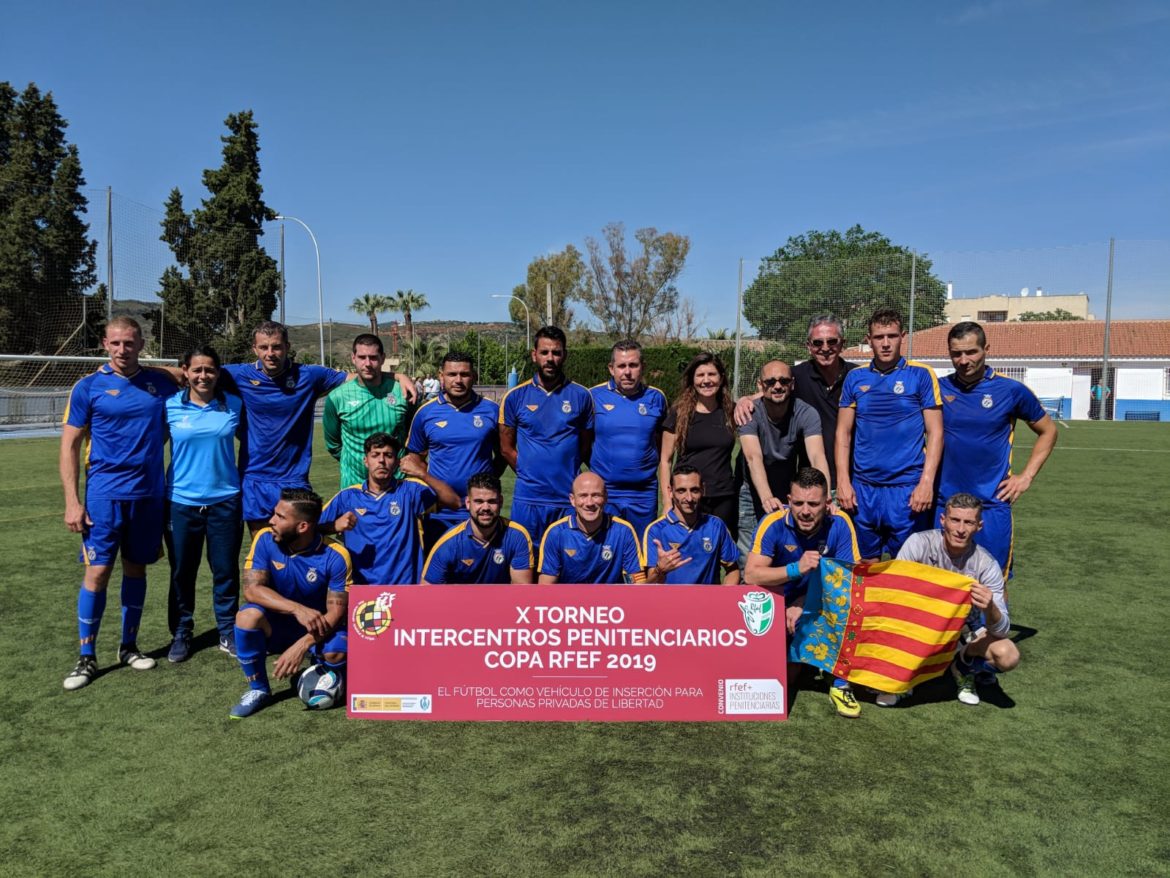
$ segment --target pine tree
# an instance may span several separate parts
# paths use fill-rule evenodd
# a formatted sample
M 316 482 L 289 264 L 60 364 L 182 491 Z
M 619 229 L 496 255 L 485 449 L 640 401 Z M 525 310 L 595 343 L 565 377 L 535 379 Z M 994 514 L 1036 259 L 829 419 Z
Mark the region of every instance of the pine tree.
M 209 193 L 199 207 L 187 214 L 180 189 L 173 189 L 165 205 L 162 240 L 170 246 L 180 268 L 169 267 L 160 278 L 160 298 L 164 306 L 155 316 L 155 336 L 159 335 L 165 321 L 165 355 L 174 355 L 198 343 L 212 342 L 227 359 L 247 357 L 253 325 L 270 318 L 277 302 L 279 275 L 277 264 L 261 247 L 262 222 L 276 218 L 261 197 L 258 130 L 251 110 L 229 115 L 225 122 L 229 133 L 223 137 L 223 165 L 203 172 L 203 183 Z

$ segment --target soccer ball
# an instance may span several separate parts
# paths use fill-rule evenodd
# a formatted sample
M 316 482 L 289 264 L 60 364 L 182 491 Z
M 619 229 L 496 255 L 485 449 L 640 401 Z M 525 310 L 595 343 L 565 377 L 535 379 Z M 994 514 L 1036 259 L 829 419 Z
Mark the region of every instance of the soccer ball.
M 318 664 L 310 667 L 301 673 L 297 686 L 298 696 L 308 709 L 323 710 L 331 708 L 342 699 L 344 687 L 343 679 L 338 671 L 323 664 Z

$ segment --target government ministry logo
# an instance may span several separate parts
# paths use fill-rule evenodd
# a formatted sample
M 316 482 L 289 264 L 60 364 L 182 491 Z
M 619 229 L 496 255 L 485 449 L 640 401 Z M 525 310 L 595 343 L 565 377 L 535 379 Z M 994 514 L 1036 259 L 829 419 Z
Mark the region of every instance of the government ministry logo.
M 372 639 L 384 633 L 390 627 L 392 620 L 391 606 L 395 597 L 394 593 L 382 593 L 376 599 L 359 603 L 355 608 L 353 614 L 353 621 L 355 632 L 366 639 Z
M 742 612 L 746 629 L 754 636 L 761 636 L 767 633 L 771 628 L 775 613 L 775 599 L 771 593 L 764 591 L 755 591 L 745 594 L 738 605 Z

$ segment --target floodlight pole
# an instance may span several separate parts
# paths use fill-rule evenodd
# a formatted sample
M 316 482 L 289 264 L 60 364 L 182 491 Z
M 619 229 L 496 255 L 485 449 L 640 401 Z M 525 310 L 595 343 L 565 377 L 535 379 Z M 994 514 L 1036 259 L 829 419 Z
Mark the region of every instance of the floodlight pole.
M 530 311 L 525 301 L 516 295 L 500 294 L 491 294 L 490 297 L 496 299 L 513 299 L 520 303 L 524 308 L 526 313 L 526 333 L 527 349 L 531 351 L 530 318 Z
M 304 228 L 309 234 L 315 249 L 317 272 L 317 284 L 319 341 L 321 366 L 326 364 L 325 353 L 322 283 L 319 246 L 314 234 L 310 228 L 305 222 L 294 216 L 277 214 L 273 219 L 278 220 L 287 220 L 296 222 Z

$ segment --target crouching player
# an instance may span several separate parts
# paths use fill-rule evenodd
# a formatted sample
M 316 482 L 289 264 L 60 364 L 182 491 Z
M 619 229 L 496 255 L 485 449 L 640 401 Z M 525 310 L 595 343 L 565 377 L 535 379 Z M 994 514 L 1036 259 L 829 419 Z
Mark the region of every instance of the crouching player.
M 738 549 L 725 523 L 719 518 L 701 511 L 703 492 L 702 478 L 697 468 L 688 464 L 678 464 L 672 472 L 669 490 L 672 507 L 644 530 L 644 552 L 647 563 L 647 581 L 671 584 L 718 584 L 739 585 Z
M 987 550 L 975 544 L 975 536 L 982 526 L 982 501 L 970 493 L 955 493 L 947 500 L 941 516 L 941 528 L 911 535 L 898 553 L 898 559 L 914 561 L 967 576 L 976 581 L 971 588 L 972 607 L 962 634 L 963 641 L 951 669 L 958 688 L 958 700 L 965 704 L 978 705 L 980 701 L 975 678 L 979 675 L 1010 671 L 1018 665 L 1021 656 L 1017 647 L 1008 637 L 1010 621 L 1004 590 L 1004 580 L 1001 565 Z M 877 698 L 878 705 L 891 706 L 899 696 L 884 694 Z
M 440 537 L 427 558 L 422 579 L 427 584 L 531 584 L 533 580 L 533 547 L 527 531 L 519 524 L 502 517 L 503 494 L 500 480 L 489 471 L 470 476 L 466 484 L 466 507 L 470 518 L 457 524 Z
M 311 650 L 330 668 L 341 669 L 345 664 L 347 649 L 345 618 L 348 604 L 346 591 L 351 583 L 351 562 L 345 547 L 323 538 L 317 531 L 322 509 L 322 499 L 310 490 L 285 488 L 266 529 L 259 530 L 254 539 L 243 572 L 244 604 L 236 616 L 235 637 L 239 662 L 250 687 L 229 713 L 236 720 L 255 714 L 272 700 L 265 658 L 270 653 L 280 652 L 272 671 L 278 679 L 293 678 Z

